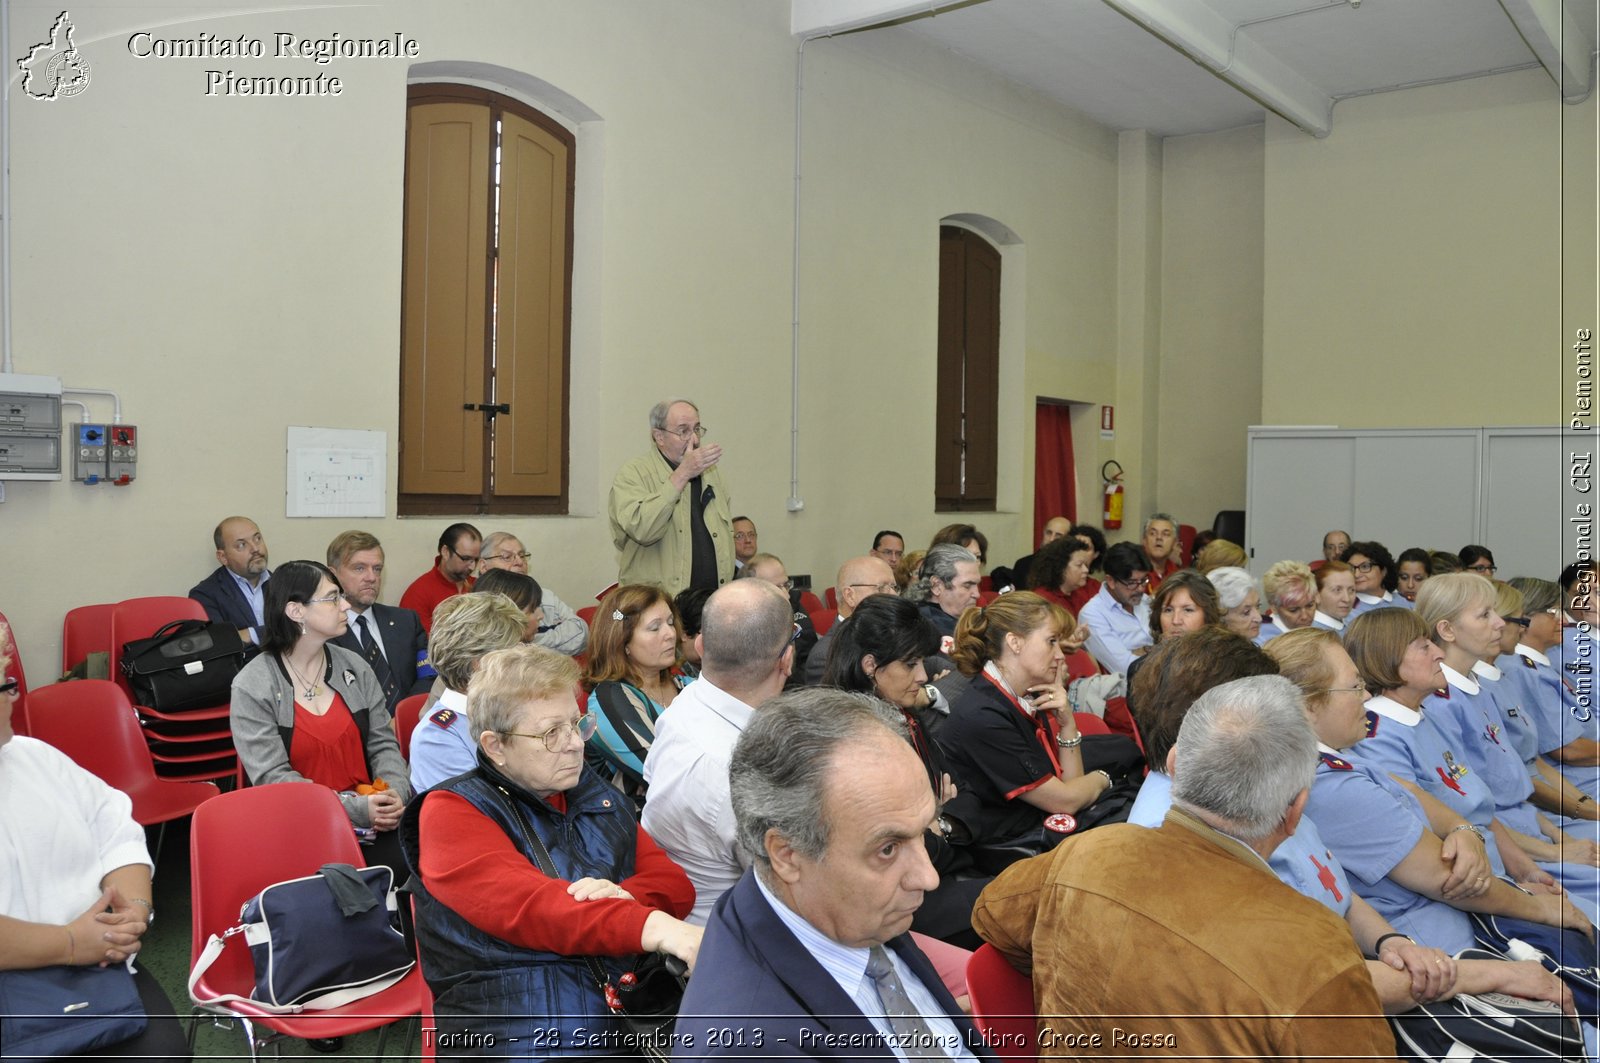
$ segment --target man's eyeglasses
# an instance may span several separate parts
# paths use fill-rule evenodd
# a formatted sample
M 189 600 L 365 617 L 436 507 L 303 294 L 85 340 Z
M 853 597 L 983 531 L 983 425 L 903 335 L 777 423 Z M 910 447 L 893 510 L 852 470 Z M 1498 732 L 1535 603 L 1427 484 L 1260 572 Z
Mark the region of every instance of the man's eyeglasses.
M 779 651 L 777 656 L 781 659 L 791 646 L 795 645 L 803 634 L 803 627 L 799 624 L 795 622 L 792 626 L 792 630 L 789 638 Z
M 458 551 L 452 546 L 446 546 L 446 549 L 460 560 L 475 563 L 480 561 L 479 555 L 467 555 Z
M 877 593 L 898 593 L 898 585 L 891 581 L 880 583 L 853 583 L 845 585 L 847 589 L 870 589 Z
M 708 430 L 701 423 L 693 426 L 685 426 L 675 429 L 663 428 L 658 430 L 687 441 L 691 436 L 696 439 L 702 439 Z
M 516 552 L 510 552 L 508 551 L 485 558 L 481 558 L 478 560 L 487 561 L 495 561 L 506 563 L 519 559 L 526 562 L 531 556 L 531 552 L 526 551 Z
M 1492 576 L 1497 570 L 1496 566 L 1483 563 L 1468 566 L 1468 571 L 1486 576 Z
M 543 742 L 547 750 L 552 753 L 560 752 L 569 733 L 576 733 L 581 741 L 586 742 L 596 734 L 598 726 L 598 717 L 591 713 L 556 725 L 541 734 L 530 734 L 512 731 L 501 731 L 501 735 L 537 739 Z
M 1129 591 L 1141 588 L 1145 586 L 1149 577 L 1149 573 L 1142 573 L 1128 579 L 1122 579 L 1114 577 L 1110 577 L 1111 581 L 1116 583 Z

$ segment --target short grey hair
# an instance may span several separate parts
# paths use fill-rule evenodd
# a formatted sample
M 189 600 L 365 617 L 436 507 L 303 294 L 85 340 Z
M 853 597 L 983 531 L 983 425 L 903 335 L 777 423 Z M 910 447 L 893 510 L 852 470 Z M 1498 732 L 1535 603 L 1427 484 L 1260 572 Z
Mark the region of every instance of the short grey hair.
M 706 602 L 701 615 L 702 668 L 712 681 L 743 685 L 757 683 L 771 673 L 787 647 L 793 631 L 793 614 L 787 597 L 775 586 L 763 580 L 751 578 L 733 582 L 715 591 Z
M 908 743 L 909 733 L 899 710 L 868 694 L 819 687 L 799 689 L 774 698 L 757 711 L 734 747 L 729 770 L 731 798 L 736 820 L 736 844 L 745 862 L 764 875 L 771 868 L 765 842 L 769 831 L 777 831 L 798 854 L 814 861 L 824 856 L 832 828 L 825 813 L 827 783 L 837 752 L 845 746 L 858 744 L 880 730 Z
M 1157 520 L 1169 523 L 1173 528 L 1176 533 L 1178 527 L 1178 523 L 1174 517 L 1164 512 L 1157 512 L 1150 515 L 1146 520 L 1141 530 L 1141 536 L 1148 532 L 1150 525 Z
M 481 539 L 480 553 L 484 556 L 491 556 L 499 552 L 500 545 L 508 540 L 514 540 L 520 545 L 524 545 L 519 537 L 508 531 L 496 531 L 488 534 Z
M 1206 575 L 1216 590 L 1221 606 L 1226 611 L 1237 607 L 1244 601 L 1250 590 L 1257 590 L 1259 599 L 1259 589 L 1253 577 L 1244 568 L 1228 566 L 1211 570 Z
M 668 413 L 673 405 L 681 403 L 689 405 L 698 412 L 697 404 L 686 398 L 674 398 L 666 398 L 652 406 L 649 413 L 649 425 L 651 430 L 665 430 Z
M 475 662 L 490 651 L 518 646 L 526 629 L 527 619 L 521 608 L 505 595 L 496 593 L 473 593 L 450 596 L 435 609 L 428 641 L 428 660 L 449 689 L 465 693 L 472 676 Z
M 913 601 L 926 601 L 932 598 L 931 581 L 936 578 L 947 586 L 953 585 L 957 577 L 957 565 L 964 562 L 977 563 L 977 557 L 963 546 L 952 544 L 940 544 L 930 548 L 923 560 L 918 578 L 910 583 L 902 595 Z
M 1302 696 L 1295 684 L 1283 676 L 1256 676 L 1218 685 L 1195 700 L 1183 720 L 1176 740 L 1172 801 L 1216 822 L 1219 828 L 1247 843 L 1259 842 L 1278 828 L 1295 797 L 1312 784 L 1317 756 L 1316 739 L 1305 714 Z

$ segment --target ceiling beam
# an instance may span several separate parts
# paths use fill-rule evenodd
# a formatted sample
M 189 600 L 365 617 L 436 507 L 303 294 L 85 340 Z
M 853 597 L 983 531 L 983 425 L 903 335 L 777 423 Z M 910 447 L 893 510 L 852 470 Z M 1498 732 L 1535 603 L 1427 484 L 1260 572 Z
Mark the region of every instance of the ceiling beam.
M 791 0 L 791 33 L 796 36 L 809 37 L 825 36 L 858 30 L 911 17 L 933 14 L 939 9 L 954 6 L 949 0 Z
M 1111 7 L 1274 112 L 1315 137 L 1326 137 L 1331 131 L 1333 100 L 1325 91 L 1303 77 L 1205 3 L 1194 0 L 1105 0 Z
M 1500 0 L 1501 5 L 1527 44 L 1556 83 L 1565 102 L 1576 103 L 1586 99 L 1594 87 L 1592 58 L 1597 44 L 1590 32 L 1573 13 L 1572 5 L 1561 0 Z

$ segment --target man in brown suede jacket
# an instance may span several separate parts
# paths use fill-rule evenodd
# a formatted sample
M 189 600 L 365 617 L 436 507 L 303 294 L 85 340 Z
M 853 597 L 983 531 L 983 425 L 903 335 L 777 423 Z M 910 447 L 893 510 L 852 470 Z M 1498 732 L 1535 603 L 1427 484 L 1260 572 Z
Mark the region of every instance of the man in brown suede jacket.
M 1361 955 L 1346 925 L 1328 909 L 1280 882 L 1265 859 L 1296 828 L 1312 777 L 1317 747 L 1294 687 L 1279 676 L 1243 679 L 1217 687 L 1193 703 L 1167 765 L 1174 776 L 1172 809 L 1159 829 L 1111 825 L 1068 840 L 1049 853 L 1012 866 L 983 892 L 973 916 L 975 928 L 1019 969 L 1032 972 L 1040 1029 L 1040 1057 L 1088 1060 L 1133 1057 L 1393 1059 L 1394 1043 Z

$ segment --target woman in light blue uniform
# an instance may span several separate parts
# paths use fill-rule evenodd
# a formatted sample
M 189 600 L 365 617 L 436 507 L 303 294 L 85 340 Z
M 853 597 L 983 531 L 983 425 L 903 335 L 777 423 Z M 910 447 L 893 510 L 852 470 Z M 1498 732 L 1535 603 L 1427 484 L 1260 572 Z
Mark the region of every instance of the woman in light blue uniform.
M 1350 565 L 1354 579 L 1355 601 L 1347 620 L 1352 620 L 1364 612 L 1377 608 L 1413 608 L 1412 603 L 1397 593 L 1398 583 L 1397 563 L 1384 545 L 1373 541 L 1353 542 L 1341 555 L 1341 560 Z
M 1326 561 L 1316 570 L 1315 577 L 1318 589 L 1317 606 L 1312 622 L 1313 626 L 1336 632 L 1342 635 L 1355 601 L 1354 577 L 1350 566 L 1340 561 Z
M 1593 808 L 1600 793 L 1600 771 L 1595 764 L 1596 743 L 1584 737 L 1586 729 L 1593 731 L 1593 713 L 1577 704 L 1576 688 L 1555 666 L 1551 655 L 1562 642 L 1560 588 L 1555 582 L 1519 576 L 1507 584 L 1523 595 L 1523 617 L 1528 623 L 1519 627 L 1520 639 L 1511 651 L 1503 653 L 1495 662 L 1512 697 L 1526 710 L 1536 733 L 1534 749 L 1588 800 L 1582 803 Z M 1581 809 L 1582 818 L 1591 818 L 1589 808 Z
M 1270 615 L 1264 618 L 1255 642 L 1259 646 L 1288 631 L 1311 625 L 1317 609 L 1317 587 L 1315 575 L 1304 562 L 1286 560 L 1275 563 L 1263 574 L 1262 584 Z

